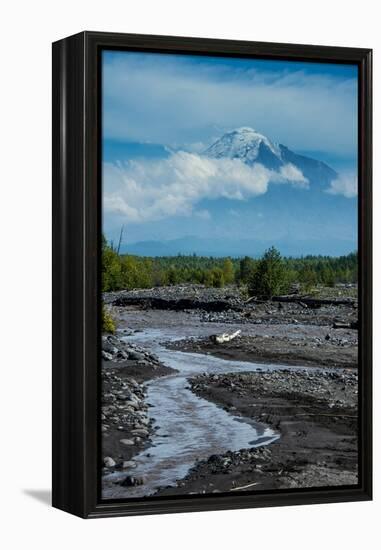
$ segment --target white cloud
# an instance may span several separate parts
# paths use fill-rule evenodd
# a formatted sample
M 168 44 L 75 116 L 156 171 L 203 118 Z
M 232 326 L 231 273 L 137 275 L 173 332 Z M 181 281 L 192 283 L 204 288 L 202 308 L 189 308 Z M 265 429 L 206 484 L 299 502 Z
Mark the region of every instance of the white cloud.
M 285 165 L 280 168 L 280 174 L 284 179 L 287 183 L 291 181 L 293 185 L 305 188 L 309 188 L 309 182 L 307 178 L 303 174 L 295 165 L 289 163 Z
M 123 55 L 108 52 L 104 70 L 104 130 L 106 138 L 166 144 L 178 149 L 188 143 L 193 144 L 190 152 L 198 152 L 199 142 L 208 142 L 214 136 L 218 137 L 224 132 L 216 131 L 216 124 L 225 129 L 230 129 L 241 126 L 251 126 L 276 141 L 298 150 L 323 150 L 341 154 L 354 155 L 357 149 L 357 83 L 354 77 L 336 77 L 321 65 L 321 73 L 310 74 L 296 65 L 292 72 L 272 69 L 250 69 L 222 61 L 195 63 L 185 56 L 152 55 L 127 53 Z
M 241 201 L 266 193 L 269 183 L 288 183 L 305 186 L 306 181 L 302 173 L 290 164 L 280 173 L 270 171 L 259 163 L 249 166 L 238 159 L 213 159 L 186 152 L 179 151 L 164 159 L 132 161 L 124 163 L 105 163 L 103 167 L 104 195 L 104 211 L 123 218 L 125 223 L 138 223 L 160 220 L 176 216 L 189 216 L 193 214 L 206 220 L 210 215 L 208 211 L 195 209 L 196 205 L 203 199 L 227 198 L 232 200 Z
M 330 186 L 326 192 L 334 195 L 342 195 L 347 198 L 353 198 L 357 196 L 358 192 L 358 183 L 357 176 L 353 174 L 344 174 L 339 176 L 336 180 L 332 181 Z
M 200 142 L 195 142 L 187 144 L 186 146 L 186 150 L 192 153 L 201 153 L 207 149 L 207 146 L 210 144 L 205 144 L 204 142 L 198 141 Z

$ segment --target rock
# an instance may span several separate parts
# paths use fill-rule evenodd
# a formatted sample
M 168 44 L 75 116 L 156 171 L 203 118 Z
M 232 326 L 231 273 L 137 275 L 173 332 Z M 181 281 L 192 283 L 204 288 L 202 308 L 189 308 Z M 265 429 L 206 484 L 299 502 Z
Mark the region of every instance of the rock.
M 106 340 L 102 342 L 102 350 L 112 355 L 114 355 L 118 353 L 118 348 L 116 347 L 107 340 Z
M 209 457 L 207 461 L 209 463 L 218 463 L 222 462 L 222 459 L 220 455 L 218 455 L 214 454 Z
M 109 457 L 105 457 L 103 460 L 103 462 L 104 466 L 110 468 L 115 467 L 116 463 L 113 459 L 114 458 Z
M 139 477 L 127 476 L 120 484 L 120 485 L 125 486 L 135 486 L 142 485 L 145 483 L 145 479 L 143 477 Z
M 141 360 L 145 360 L 145 356 L 143 354 L 131 349 L 128 352 L 128 357 L 130 360 L 134 360 L 138 361 Z
M 139 420 L 141 424 L 148 425 L 149 423 L 149 419 L 144 417 L 143 418 L 139 418 L 141 419 Z
M 132 400 L 125 402 L 127 406 L 128 406 L 134 409 L 138 409 L 139 408 L 139 404 L 135 401 L 130 401 Z
M 102 351 L 102 358 L 107 361 L 111 361 L 113 358 L 113 356 L 109 353 L 103 350 Z
M 124 469 L 128 469 L 135 468 L 137 463 L 131 460 L 129 461 L 124 461 L 122 464 L 122 468 Z
M 134 441 L 130 439 L 121 439 L 120 442 L 121 444 L 126 446 L 130 446 L 134 445 Z
M 149 431 L 145 429 L 134 429 L 133 431 L 132 429 L 132 434 L 138 436 L 145 437 L 149 435 Z

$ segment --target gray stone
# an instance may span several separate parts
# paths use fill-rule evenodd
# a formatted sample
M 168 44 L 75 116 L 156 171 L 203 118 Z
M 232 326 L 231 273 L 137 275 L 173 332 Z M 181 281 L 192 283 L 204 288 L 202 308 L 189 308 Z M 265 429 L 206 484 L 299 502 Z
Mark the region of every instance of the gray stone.
M 131 460 L 129 461 L 124 461 L 121 468 L 126 469 L 136 468 L 136 462 L 135 462 Z
M 127 406 L 133 408 L 133 409 L 137 409 L 139 408 L 139 404 L 135 401 L 127 401 L 125 402 Z
M 134 445 L 134 441 L 130 439 L 121 439 L 120 442 L 121 444 L 126 446 L 130 446 Z
M 110 457 L 106 457 L 103 459 L 103 463 L 105 467 L 111 468 L 115 466 L 116 464 L 114 460 Z
M 140 360 L 144 360 L 145 358 L 143 354 L 131 349 L 131 350 L 128 351 L 128 357 L 129 359 L 138 361 Z
M 145 479 L 143 477 L 139 477 L 127 476 L 121 483 L 121 485 L 126 486 L 133 486 L 142 485 L 145 483 Z
M 118 352 L 118 348 L 113 345 L 108 341 L 107 340 L 103 342 L 102 343 L 102 350 L 113 355 L 117 354 Z
M 140 418 L 139 420 L 142 424 L 147 425 L 149 424 L 149 419 L 144 417 Z
M 141 429 L 136 429 L 132 430 L 132 434 L 138 436 L 145 437 L 149 435 L 149 431 L 143 428 Z

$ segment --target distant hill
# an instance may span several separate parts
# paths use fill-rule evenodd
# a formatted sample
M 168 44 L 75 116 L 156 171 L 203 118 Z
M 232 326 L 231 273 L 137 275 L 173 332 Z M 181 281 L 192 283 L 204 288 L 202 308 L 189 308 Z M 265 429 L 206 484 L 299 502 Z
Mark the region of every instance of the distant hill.
M 240 240 L 228 239 L 211 239 L 188 236 L 183 238 L 159 241 L 144 241 L 123 245 L 120 252 L 142 256 L 177 256 L 177 254 L 219 257 L 226 256 L 238 257 L 247 255 L 255 258 L 261 256 L 266 249 L 273 245 L 277 247 L 284 256 L 300 257 L 305 254 L 338 256 L 347 254 L 353 251 L 355 247 L 352 241 L 341 241 L 333 240 L 330 244 L 326 239 L 318 240 L 295 240 L 291 243 L 282 241 L 261 241 L 249 239 Z

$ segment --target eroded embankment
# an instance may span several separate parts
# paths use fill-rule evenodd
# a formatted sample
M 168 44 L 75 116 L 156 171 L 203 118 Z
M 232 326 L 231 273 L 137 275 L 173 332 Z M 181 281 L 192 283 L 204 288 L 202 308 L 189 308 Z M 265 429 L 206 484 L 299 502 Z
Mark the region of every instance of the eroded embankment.
M 229 360 L 236 361 L 247 361 L 255 363 L 276 363 L 286 365 L 314 366 L 328 368 L 334 367 L 349 368 L 357 368 L 358 358 L 357 331 L 353 330 L 324 328 L 324 330 L 311 330 L 301 327 L 299 331 L 291 334 L 291 330 L 284 329 L 280 332 L 279 328 L 269 327 L 266 334 L 248 334 L 238 337 L 231 341 L 220 344 L 216 344 L 214 340 L 209 338 L 190 338 L 166 343 L 170 348 L 187 352 L 209 354 Z

